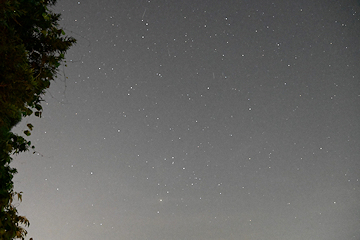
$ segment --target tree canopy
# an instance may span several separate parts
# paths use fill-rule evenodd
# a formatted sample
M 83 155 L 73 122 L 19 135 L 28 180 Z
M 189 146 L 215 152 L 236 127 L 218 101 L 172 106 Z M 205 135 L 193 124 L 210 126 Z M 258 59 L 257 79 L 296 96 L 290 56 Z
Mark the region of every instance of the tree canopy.
M 42 96 L 55 78 L 59 67 L 67 50 L 77 41 L 73 38 L 66 36 L 64 30 L 59 27 L 60 14 L 53 13 L 49 8 L 55 4 L 57 0 L 0 0 L 0 127 L 0 239 L 24 238 L 28 232 L 23 228 L 29 225 L 29 221 L 24 216 L 19 216 L 17 210 L 12 203 L 16 196 L 21 202 L 21 193 L 14 192 L 13 177 L 17 170 L 10 166 L 13 154 L 17 154 L 33 148 L 30 141 L 24 139 L 31 134 L 33 125 L 27 124 L 28 129 L 24 131 L 24 136 L 13 133 L 12 129 L 23 117 L 33 115 L 41 118 L 42 110 Z

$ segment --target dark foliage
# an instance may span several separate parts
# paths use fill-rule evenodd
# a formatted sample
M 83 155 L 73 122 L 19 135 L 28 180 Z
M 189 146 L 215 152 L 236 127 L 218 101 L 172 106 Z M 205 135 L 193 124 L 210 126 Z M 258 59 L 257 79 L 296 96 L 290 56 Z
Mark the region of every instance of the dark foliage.
M 17 210 L 12 203 L 16 196 L 21 202 L 21 193 L 15 193 L 13 189 L 13 175 L 18 171 L 10 166 L 12 155 L 29 150 L 31 143 L 22 136 L 12 133 L 12 129 L 23 117 L 33 115 L 41 117 L 42 109 L 41 103 L 43 94 L 55 77 L 59 66 L 64 59 L 64 53 L 75 43 L 75 39 L 65 36 L 64 32 L 58 25 L 60 15 L 52 12 L 47 8 L 55 4 L 56 0 L 0 0 L 0 239 L 24 238 L 27 232 L 22 226 L 29 226 L 29 222 L 25 217 L 19 216 Z M 28 130 L 24 131 L 24 135 L 29 136 L 33 126 L 28 124 Z

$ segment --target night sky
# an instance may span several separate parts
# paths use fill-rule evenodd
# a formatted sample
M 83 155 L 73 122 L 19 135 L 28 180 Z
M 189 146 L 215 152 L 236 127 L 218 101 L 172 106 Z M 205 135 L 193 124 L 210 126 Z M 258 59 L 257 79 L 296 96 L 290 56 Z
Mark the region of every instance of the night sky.
M 36 147 L 37 154 L 27 153 L 15 156 L 12 164 L 19 172 L 14 179 L 16 191 L 23 191 L 23 201 L 18 207 L 19 213 L 30 219 L 29 237 L 39 240 L 91 239 L 148 240 L 360 240 L 360 3 L 354 0 L 331 1 L 319 0 L 275 1 L 257 0 L 102 0 L 60 0 L 52 10 L 62 14 L 61 26 L 79 42 L 67 53 L 67 67 L 61 65 L 58 77 L 45 96 L 43 117 L 26 119 L 16 128 L 18 132 L 26 129 L 26 123 L 31 122 L 35 128 L 30 139 Z

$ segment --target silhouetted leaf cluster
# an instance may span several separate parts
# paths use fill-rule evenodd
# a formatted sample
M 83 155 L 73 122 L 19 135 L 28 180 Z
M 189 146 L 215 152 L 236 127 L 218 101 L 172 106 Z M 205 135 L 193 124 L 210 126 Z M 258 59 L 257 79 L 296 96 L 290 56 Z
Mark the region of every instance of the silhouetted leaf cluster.
M 56 76 L 59 67 L 67 50 L 76 42 L 74 38 L 65 36 L 63 29 L 59 28 L 58 22 L 61 15 L 52 12 L 48 8 L 56 3 L 56 0 L 0 0 L 0 239 L 25 238 L 26 232 L 22 226 L 29 226 L 29 222 L 26 218 L 19 215 L 12 203 L 15 195 L 21 202 L 21 193 L 15 193 L 13 189 L 13 175 L 18 171 L 10 166 L 12 155 L 26 151 L 31 147 L 31 142 L 22 137 L 10 131 L 25 116 L 35 115 L 40 118 L 42 113 L 41 98 Z M 28 129 L 24 131 L 24 136 L 30 136 L 33 125 L 27 124 Z

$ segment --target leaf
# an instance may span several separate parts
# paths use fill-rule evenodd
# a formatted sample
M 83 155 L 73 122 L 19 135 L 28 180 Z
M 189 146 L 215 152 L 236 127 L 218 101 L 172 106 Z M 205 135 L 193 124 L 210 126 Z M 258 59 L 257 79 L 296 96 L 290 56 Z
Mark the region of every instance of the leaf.
M 25 130 L 24 133 L 26 136 L 30 136 L 31 134 L 32 133 L 28 130 Z
M 26 108 L 24 112 L 22 112 L 23 116 L 30 116 L 33 112 L 31 109 L 27 108 Z
M 40 104 L 36 104 L 35 107 L 38 111 L 42 110 L 42 106 Z
M 22 200 L 22 192 L 18 192 L 20 193 L 16 193 L 17 195 L 18 200 L 21 202 Z
M 28 125 L 27 123 L 27 127 L 32 131 L 33 129 L 33 125 L 29 123 Z
M 51 18 L 49 16 L 47 13 L 42 13 L 43 18 L 47 21 Z
M 42 118 L 41 117 L 42 112 L 38 111 L 36 113 L 35 111 L 35 116 L 38 117 Z

